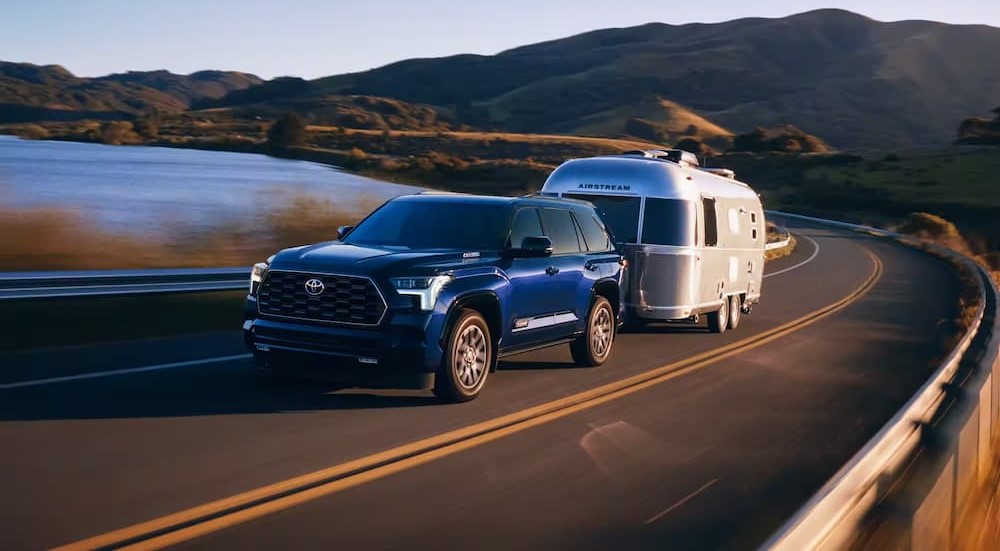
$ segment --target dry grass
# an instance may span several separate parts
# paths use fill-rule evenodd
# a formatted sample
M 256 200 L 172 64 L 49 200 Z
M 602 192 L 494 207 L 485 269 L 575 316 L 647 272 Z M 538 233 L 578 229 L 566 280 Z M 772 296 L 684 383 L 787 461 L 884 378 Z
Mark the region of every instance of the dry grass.
M 513 143 L 541 144 L 558 143 L 563 144 L 588 145 L 615 150 L 662 148 L 663 144 L 655 144 L 648 142 L 635 140 L 595 137 L 549 134 L 536 134 L 497 132 L 467 131 L 433 131 L 393 130 L 389 132 L 389 137 L 430 138 L 444 138 L 461 141 L 497 141 Z M 339 129 L 335 127 L 310 125 L 307 130 L 315 132 L 334 132 L 341 131 L 346 135 L 360 135 L 376 137 L 383 136 L 385 131 L 380 130 L 347 128 Z
M 329 201 L 306 196 L 297 196 L 251 223 L 240 222 L 220 224 L 213 228 L 196 230 L 169 228 L 156 237 L 141 237 L 117 234 L 103 230 L 88 217 L 72 209 L 49 208 L 41 209 L 17 209 L 0 205 L 0 271 L 55 270 L 179 267 L 247 265 L 260 260 L 285 247 L 335 239 L 338 226 L 352 224 L 377 205 L 364 203 L 360 209 L 346 210 Z
M 765 261 L 778 259 L 790 255 L 795 250 L 797 243 L 795 238 L 791 234 L 787 234 L 779 229 L 773 222 L 768 222 L 766 226 L 766 241 L 769 243 L 783 240 L 787 236 L 789 239 L 789 245 L 778 249 L 765 251 Z

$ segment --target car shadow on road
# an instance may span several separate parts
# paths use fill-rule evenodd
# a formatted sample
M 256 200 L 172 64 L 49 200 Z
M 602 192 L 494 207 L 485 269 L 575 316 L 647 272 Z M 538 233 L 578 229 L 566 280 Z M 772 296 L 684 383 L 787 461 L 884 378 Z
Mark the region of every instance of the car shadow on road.
M 249 362 L 233 362 L 229 367 L 206 370 L 189 369 L 138 376 L 111 377 L 86 381 L 0 391 L 0 421 L 50 420 L 161 417 L 175 417 L 306 412 L 334 410 L 354 410 L 419 407 L 443 404 L 429 390 L 346 389 L 342 386 L 302 381 L 272 381 L 268 376 L 255 370 Z
M 498 371 L 521 371 L 544 370 L 590 369 L 593 369 L 588 366 L 582 366 L 570 361 L 528 361 L 506 360 L 501 360 L 498 366 Z

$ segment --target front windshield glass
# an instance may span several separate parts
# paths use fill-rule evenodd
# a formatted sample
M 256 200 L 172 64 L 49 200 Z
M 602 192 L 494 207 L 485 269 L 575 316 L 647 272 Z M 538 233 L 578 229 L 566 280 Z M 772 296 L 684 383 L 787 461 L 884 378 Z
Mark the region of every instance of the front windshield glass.
M 565 194 L 565 197 L 588 201 L 595 205 L 601 213 L 605 223 L 610 228 L 616 239 L 626 243 L 638 243 L 638 227 L 641 198 L 637 197 L 630 197 L 581 194 Z
M 484 203 L 460 202 L 452 199 L 439 201 L 423 200 L 402 200 L 392 201 L 375 212 L 349 233 L 344 242 L 356 245 L 394 247 L 409 249 L 435 249 L 498 250 L 503 248 L 506 238 L 510 205 L 503 203 Z

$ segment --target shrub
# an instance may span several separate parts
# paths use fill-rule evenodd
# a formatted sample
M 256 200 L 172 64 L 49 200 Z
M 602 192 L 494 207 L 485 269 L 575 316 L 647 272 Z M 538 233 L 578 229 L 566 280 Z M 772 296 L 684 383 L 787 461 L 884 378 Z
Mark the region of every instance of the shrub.
M 820 153 L 829 151 L 829 147 L 817 137 L 806 133 L 795 126 L 787 125 L 771 129 L 757 127 L 753 131 L 735 136 L 731 150 L 736 151 L 761 152 L 810 153 Z
M 41 126 L 36 124 L 24 124 L 12 128 L 12 132 L 16 135 L 24 139 L 35 140 L 41 140 L 46 139 L 50 136 L 48 130 Z
M 923 212 L 919 212 L 910 214 L 898 228 L 897 232 L 929 240 L 966 254 L 972 255 L 971 248 L 954 224 L 940 216 Z
M 694 153 L 699 156 L 713 156 L 717 154 L 715 150 L 709 146 L 694 138 L 685 138 L 675 143 L 674 148 Z
M 159 119 L 150 115 L 145 117 L 141 117 L 133 121 L 134 130 L 140 137 L 154 139 L 158 137 L 159 131 Z
M 296 146 L 301 146 L 305 144 L 307 137 L 307 126 L 305 120 L 293 112 L 287 112 L 272 125 L 267 134 L 267 146 L 278 149 L 285 149 Z
M 110 121 L 102 125 L 100 130 L 99 139 L 102 143 L 116 145 L 134 143 L 138 141 L 139 137 L 133 130 L 133 123 L 126 121 Z

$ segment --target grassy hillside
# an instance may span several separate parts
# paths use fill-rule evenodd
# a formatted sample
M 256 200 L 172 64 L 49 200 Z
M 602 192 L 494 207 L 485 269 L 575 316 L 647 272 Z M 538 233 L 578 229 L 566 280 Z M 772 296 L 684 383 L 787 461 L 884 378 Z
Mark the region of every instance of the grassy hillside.
M 152 111 L 180 111 L 188 108 L 194 101 L 205 98 L 219 98 L 233 91 L 262 83 L 257 76 L 236 72 L 204 71 L 186 75 L 177 75 L 166 71 L 132 72 L 96 78 L 80 78 L 58 65 L 41 66 L 25 63 L 0 62 L 0 122 L 31 122 L 35 121 L 95 119 L 102 120 L 126 118 Z
M 472 128 L 497 131 L 640 137 L 670 142 L 689 135 L 722 150 L 733 132 L 746 133 L 757 127 L 793 125 L 839 149 L 892 148 L 951 143 L 957 120 L 995 107 L 1000 90 L 995 64 L 985 62 L 984 53 L 1000 51 L 1000 29 L 981 25 L 951 25 L 925 21 L 879 22 L 843 10 L 819 10 L 778 19 L 748 18 L 721 23 L 674 25 L 654 23 L 629 28 L 605 29 L 509 50 L 492 56 L 468 55 L 402 61 L 368 71 L 309 80 L 285 77 L 262 83 L 251 74 L 211 71 L 178 76 L 164 71 L 126 73 L 93 79 L 79 79 L 60 67 L 0 63 L 0 122 L 118 118 L 152 110 L 230 108 L 248 118 L 271 118 L 277 112 L 295 109 L 314 123 L 362 128 L 429 130 Z M 357 97 L 376 97 L 381 105 L 358 105 Z M 395 126 L 383 109 L 397 109 Z
M 1000 206 L 1000 186 L 996 185 L 996 175 L 1000 173 L 1000 150 L 995 147 L 950 146 L 946 147 L 873 152 L 856 155 L 766 155 L 732 154 L 710 159 L 712 165 L 733 168 L 739 176 L 760 191 L 768 208 L 828 216 L 838 219 L 871 223 L 883 226 L 893 224 L 913 212 L 931 212 L 955 222 L 980 253 L 1000 249 L 1000 225 L 996 224 Z
M 309 82 L 298 94 L 355 94 L 383 96 L 448 108 L 464 123 L 479 127 L 531 132 L 624 134 L 626 121 L 645 112 L 663 97 L 729 129 L 743 133 L 757 126 L 791 124 L 818 135 L 836 147 L 888 147 L 948 143 L 953 139 L 955 124 L 970 112 L 990 110 L 1000 96 L 1000 81 L 992 64 L 983 62 L 982 53 L 1000 51 L 1000 29 L 983 26 L 961 26 L 919 21 L 884 23 L 839 10 L 821 10 L 779 19 L 751 18 L 715 24 L 668 25 L 659 23 L 621 29 L 607 29 L 511 50 L 492 56 L 464 55 L 443 58 L 406 60 L 366 72 L 328 77 Z

